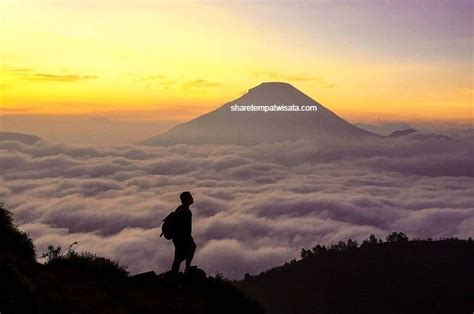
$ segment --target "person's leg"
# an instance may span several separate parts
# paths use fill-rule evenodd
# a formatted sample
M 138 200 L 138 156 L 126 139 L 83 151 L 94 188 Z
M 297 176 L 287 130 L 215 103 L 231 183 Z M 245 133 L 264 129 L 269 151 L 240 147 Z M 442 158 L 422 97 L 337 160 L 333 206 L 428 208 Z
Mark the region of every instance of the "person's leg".
M 196 245 L 192 239 L 191 242 L 189 245 L 189 246 L 186 257 L 186 263 L 185 270 L 187 270 L 190 268 L 192 260 L 193 259 L 196 248 Z
M 173 242 L 175 247 L 174 259 L 172 265 L 171 271 L 178 274 L 180 266 L 182 260 L 180 255 L 180 249 L 178 245 L 177 246 L 175 242 Z

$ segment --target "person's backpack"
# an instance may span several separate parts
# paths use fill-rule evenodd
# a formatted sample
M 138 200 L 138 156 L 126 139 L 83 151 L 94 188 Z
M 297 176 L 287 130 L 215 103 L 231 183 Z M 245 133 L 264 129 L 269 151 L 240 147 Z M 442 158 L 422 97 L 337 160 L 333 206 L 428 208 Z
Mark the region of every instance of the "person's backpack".
M 176 231 L 176 214 L 173 210 L 168 216 L 163 219 L 162 230 L 160 237 L 164 235 L 165 239 L 170 240 L 174 238 Z

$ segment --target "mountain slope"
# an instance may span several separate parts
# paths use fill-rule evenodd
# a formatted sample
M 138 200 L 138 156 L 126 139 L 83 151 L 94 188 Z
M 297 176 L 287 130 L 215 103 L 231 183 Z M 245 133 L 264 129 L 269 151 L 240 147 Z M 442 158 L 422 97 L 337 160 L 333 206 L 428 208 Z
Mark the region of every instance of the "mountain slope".
M 389 137 L 397 137 L 409 135 L 417 132 L 416 130 L 412 128 L 407 128 L 409 129 L 397 130 L 396 130 L 392 132 L 387 136 Z
M 21 142 L 25 144 L 34 144 L 42 139 L 40 138 L 32 135 L 20 133 L 10 132 L 0 132 L 0 141 L 16 141 Z
M 302 250 L 303 259 L 289 263 L 256 276 L 246 276 L 245 280 L 238 282 L 238 286 L 263 304 L 269 314 L 360 313 L 471 313 L 474 308 L 474 300 L 472 292 L 474 253 L 474 241 L 451 239 L 435 241 L 423 240 L 386 242 L 382 243 L 373 237 L 373 241 L 369 241 L 358 247 L 353 243 L 341 243 L 328 249 L 318 246 L 311 251 Z
M 191 144 L 203 144 L 207 143 L 226 144 L 239 144 L 246 145 L 267 142 L 271 142 L 306 138 L 318 140 L 345 139 L 363 138 L 377 135 L 359 128 L 347 122 L 288 83 L 274 82 L 261 84 L 251 89 L 243 96 L 222 106 L 215 110 L 179 125 L 164 133 L 146 140 L 143 144 L 150 145 L 165 145 L 182 143 Z M 280 105 L 317 106 L 317 111 L 256 112 L 230 111 L 233 105 L 246 105 L 265 106 Z
M 88 253 L 77 253 L 70 249 L 67 253 L 62 254 L 59 248 L 49 247 L 45 265 L 37 263 L 35 250 L 31 238 L 16 227 L 9 212 L 0 205 L 0 313 L 5 314 L 28 313 L 32 314 L 77 313 L 124 313 L 201 314 L 220 313 L 239 314 L 244 313 L 262 314 L 263 310 L 259 304 L 246 296 L 230 282 L 218 277 L 207 277 L 203 270 L 193 269 L 185 274 L 164 273 L 158 276 L 153 271 L 129 277 L 126 269 L 115 261 Z

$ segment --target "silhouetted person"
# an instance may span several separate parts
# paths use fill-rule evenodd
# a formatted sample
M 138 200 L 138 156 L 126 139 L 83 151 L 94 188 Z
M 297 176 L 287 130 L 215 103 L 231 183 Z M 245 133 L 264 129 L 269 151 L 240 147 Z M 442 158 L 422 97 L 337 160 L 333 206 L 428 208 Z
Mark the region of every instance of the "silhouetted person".
M 181 262 L 185 260 L 185 271 L 188 271 L 196 249 L 196 245 L 191 235 L 192 231 L 192 214 L 189 207 L 193 202 L 193 198 L 190 192 L 188 191 L 180 193 L 181 204 L 175 209 L 176 216 L 175 220 L 176 232 L 173 241 L 175 248 L 174 258 L 171 271 L 178 273 Z

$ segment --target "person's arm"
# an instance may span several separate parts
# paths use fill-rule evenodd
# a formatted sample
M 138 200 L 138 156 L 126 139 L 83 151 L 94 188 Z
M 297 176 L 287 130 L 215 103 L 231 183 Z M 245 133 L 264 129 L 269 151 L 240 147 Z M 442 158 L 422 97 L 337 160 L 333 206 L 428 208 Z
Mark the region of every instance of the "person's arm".
M 182 238 L 185 234 L 185 230 L 184 225 L 185 222 L 183 218 L 184 218 L 182 206 L 180 204 L 175 211 L 175 221 L 176 235 L 178 238 Z
M 189 211 L 186 216 L 185 223 L 185 234 L 190 237 L 191 237 L 192 231 L 192 213 Z

